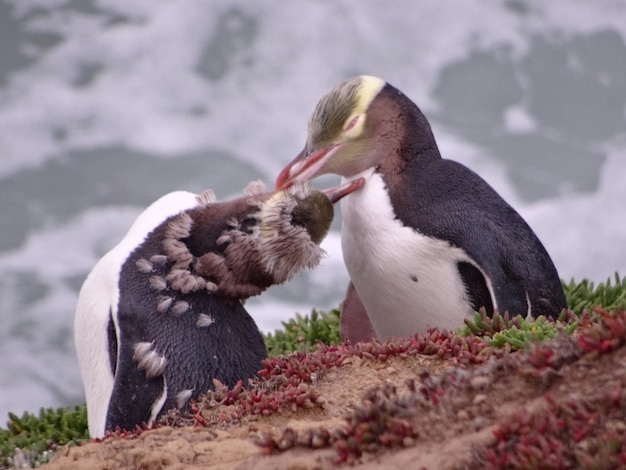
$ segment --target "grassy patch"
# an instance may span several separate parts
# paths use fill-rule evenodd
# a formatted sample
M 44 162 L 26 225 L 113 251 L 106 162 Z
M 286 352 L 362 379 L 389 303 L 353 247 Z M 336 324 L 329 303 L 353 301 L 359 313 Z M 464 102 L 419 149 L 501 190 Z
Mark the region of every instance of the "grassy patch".
M 269 356 L 276 356 L 295 351 L 310 352 L 316 343 L 323 343 L 329 345 L 339 344 L 340 340 L 339 325 L 339 319 L 340 309 L 334 309 L 329 312 L 320 312 L 314 309 L 310 315 L 301 315 L 296 313 L 295 317 L 286 322 L 282 322 L 283 328 L 277 330 L 264 336 Z
M 11 466 L 21 467 L 25 465 L 38 466 L 48 461 L 54 451 L 58 446 L 68 444 L 77 444 L 89 439 L 86 409 L 85 405 L 72 408 L 41 409 L 38 415 L 26 412 L 20 417 L 10 412 L 6 430 L 0 428 L 0 468 L 5 468 Z M 16 449 L 21 449 L 17 453 Z
M 590 311 L 596 307 L 600 307 L 607 311 L 616 310 L 626 310 L 626 277 L 620 278 L 619 273 L 615 272 L 613 279 L 608 278 L 606 282 L 602 282 L 596 285 L 592 282 L 585 279 L 578 283 L 572 280 L 568 283 L 562 283 L 566 296 L 570 310 L 578 315 L 582 314 L 585 310 Z
M 563 312 L 558 320 L 548 319 L 542 315 L 536 318 L 525 318 L 520 315 L 510 318 L 507 313 L 503 316 L 497 313 L 491 319 L 483 311 L 475 313 L 473 320 L 465 320 L 465 327 L 459 330 L 459 334 L 466 336 L 470 334 L 484 338 L 490 346 L 499 347 L 507 347 L 513 350 L 523 349 L 530 343 L 554 338 L 560 330 L 570 334 L 576 329 L 579 323 L 578 317 L 570 312 Z

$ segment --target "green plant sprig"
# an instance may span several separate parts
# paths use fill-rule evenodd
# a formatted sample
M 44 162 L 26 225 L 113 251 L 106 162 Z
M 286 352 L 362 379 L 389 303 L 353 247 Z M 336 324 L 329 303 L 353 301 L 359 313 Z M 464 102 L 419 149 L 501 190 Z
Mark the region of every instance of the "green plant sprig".
M 329 345 L 339 344 L 340 340 L 339 323 L 339 309 L 334 309 L 329 312 L 321 312 L 314 309 L 310 315 L 301 315 L 297 312 L 294 318 L 282 323 L 283 328 L 275 330 L 275 332 L 265 335 L 265 340 L 269 356 L 276 356 L 295 351 L 309 352 L 314 348 L 315 344 L 319 342 Z
M 89 439 L 86 408 L 84 405 L 72 408 L 41 409 L 38 415 L 26 412 L 20 417 L 13 413 L 9 413 L 9 420 L 7 424 L 7 429 L 0 429 L 0 467 L 4 468 L 15 464 L 14 457 L 16 449 L 21 449 L 23 455 L 31 466 L 39 465 L 45 463 L 50 456 L 49 451 L 60 445 L 71 444 L 78 444 Z
M 607 311 L 618 310 L 626 310 L 626 277 L 620 278 L 619 274 L 615 271 L 613 279 L 609 277 L 605 283 L 600 282 L 597 286 L 591 281 L 585 279 L 577 283 L 572 279 L 569 283 L 562 282 L 570 310 L 578 315 L 582 314 L 585 310 L 590 311 L 595 307 L 600 307 Z

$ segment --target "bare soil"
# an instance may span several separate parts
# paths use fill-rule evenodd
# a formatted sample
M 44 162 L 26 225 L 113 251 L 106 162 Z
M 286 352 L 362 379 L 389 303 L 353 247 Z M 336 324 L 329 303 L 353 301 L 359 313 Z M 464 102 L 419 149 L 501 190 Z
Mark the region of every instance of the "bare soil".
M 499 441 L 497 429 L 527 414 L 547 413 L 552 405 L 578 397 L 588 399 L 605 390 L 626 390 L 626 347 L 622 344 L 605 353 L 592 355 L 580 349 L 578 341 L 564 335 L 548 343 L 554 354 L 549 368 L 530 368 L 528 352 L 512 352 L 479 365 L 462 367 L 454 360 L 418 354 L 403 358 L 396 356 L 373 360 L 355 356 L 345 359 L 340 367 L 332 367 L 320 375 L 312 386 L 325 404 L 308 409 L 289 407 L 268 416 L 248 416 L 237 423 L 210 427 L 197 426 L 174 428 L 167 426 L 144 432 L 133 438 L 114 437 L 76 447 L 61 449 L 54 461 L 46 465 L 46 470 L 65 469 L 230 469 L 320 469 L 333 468 L 340 464 L 337 449 L 332 446 L 315 449 L 296 446 L 284 451 L 275 450 L 268 456 L 268 448 L 257 445 L 268 433 L 279 438 L 289 428 L 297 434 L 311 428 L 333 430 L 347 427 L 346 417 L 368 403 L 367 390 L 390 391 L 392 398 L 414 408 L 410 417 L 414 433 L 394 446 L 375 445 L 364 447 L 364 451 L 349 463 L 357 468 L 418 469 L 488 468 L 485 452 L 496 447 Z M 411 394 L 409 379 L 434 392 L 437 398 L 427 404 L 404 399 Z M 626 425 L 607 418 L 598 425 L 613 426 L 614 435 L 626 440 Z M 516 356 L 526 354 L 524 361 Z M 220 413 L 219 408 L 210 413 Z

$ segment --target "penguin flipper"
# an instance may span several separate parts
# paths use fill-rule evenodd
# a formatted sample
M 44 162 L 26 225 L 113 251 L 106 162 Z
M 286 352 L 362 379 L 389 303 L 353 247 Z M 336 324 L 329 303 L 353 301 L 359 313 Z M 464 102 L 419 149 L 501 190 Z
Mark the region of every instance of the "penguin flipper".
M 167 397 L 167 386 L 163 371 L 165 359 L 154 350 L 152 343 L 142 342 L 130 343 L 126 341 L 121 344 L 114 384 L 107 412 L 105 431 L 113 431 L 117 428 L 124 430 L 132 430 L 144 423 L 150 426 L 157 417 Z M 163 363 L 160 368 L 158 362 Z
M 469 262 L 458 262 L 457 269 L 466 290 L 467 295 L 474 311 L 478 311 L 483 307 L 489 317 L 493 316 L 494 311 L 494 307 L 487 281 L 479 269 Z

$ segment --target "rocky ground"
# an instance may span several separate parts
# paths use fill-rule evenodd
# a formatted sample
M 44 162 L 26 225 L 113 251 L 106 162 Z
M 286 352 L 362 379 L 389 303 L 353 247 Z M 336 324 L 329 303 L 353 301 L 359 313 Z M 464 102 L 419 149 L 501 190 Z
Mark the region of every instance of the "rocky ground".
M 134 433 L 118 433 L 103 440 L 61 450 L 46 469 L 176 469 L 197 468 L 220 469 L 322 469 L 348 464 L 360 468 L 426 468 L 430 469 L 475 468 L 626 468 L 626 312 L 610 314 L 601 311 L 600 321 L 583 324 L 572 337 L 564 333 L 520 351 L 491 347 L 481 339 L 435 331 L 409 339 L 381 345 L 377 343 L 323 347 L 311 354 L 295 354 L 265 361 L 262 379 L 249 390 L 216 386 L 188 415 L 171 412 L 157 429 Z

